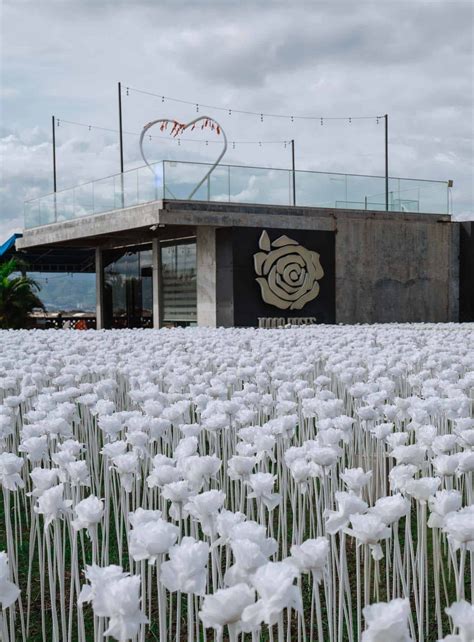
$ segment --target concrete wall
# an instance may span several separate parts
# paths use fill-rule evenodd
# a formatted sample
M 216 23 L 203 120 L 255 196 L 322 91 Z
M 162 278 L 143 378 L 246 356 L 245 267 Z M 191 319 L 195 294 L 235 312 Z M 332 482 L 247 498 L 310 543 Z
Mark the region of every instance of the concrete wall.
M 457 224 L 437 220 L 436 216 L 422 220 L 382 216 L 355 217 L 350 215 L 338 216 L 336 230 L 336 321 L 344 323 L 405 322 L 436 322 L 457 321 L 459 313 L 459 229 Z
M 460 316 L 460 321 L 474 321 L 474 222 L 465 222 L 460 224 Z
M 214 227 L 198 227 L 196 230 L 196 252 L 197 296 L 197 321 L 199 326 L 204 326 L 215 327 L 217 323 L 217 309 L 216 286 L 217 281 L 216 266 L 216 235 Z
M 445 322 L 459 320 L 459 225 L 432 217 L 410 219 L 406 217 L 371 215 L 338 216 L 335 223 L 336 243 L 336 323 L 409 322 Z M 232 228 L 219 228 L 209 227 L 198 227 L 198 322 L 203 325 L 232 326 L 234 317 L 234 268 L 232 258 Z

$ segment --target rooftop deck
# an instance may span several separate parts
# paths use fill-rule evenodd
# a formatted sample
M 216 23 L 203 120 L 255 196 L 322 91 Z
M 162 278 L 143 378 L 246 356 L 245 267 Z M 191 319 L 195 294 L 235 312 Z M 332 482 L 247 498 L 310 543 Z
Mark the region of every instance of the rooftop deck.
M 232 165 L 219 165 L 192 197 L 192 200 L 265 205 L 290 206 L 295 202 L 297 206 L 357 210 L 386 211 L 385 177 L 321 172 Z M 164 160 L 153 165 L 154 175 L 147 165 L 40 197 L 25 203 L 25 230 L 163 200 L 188 200 L 194 188 L 211 168 L 212 164 Z M 389 177 L 388 212 L 449 214 L 449 182 Z

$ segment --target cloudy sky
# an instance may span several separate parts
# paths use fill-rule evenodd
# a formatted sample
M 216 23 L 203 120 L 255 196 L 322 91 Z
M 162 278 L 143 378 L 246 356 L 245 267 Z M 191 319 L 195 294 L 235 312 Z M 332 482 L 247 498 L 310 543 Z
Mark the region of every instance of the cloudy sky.
M 0 124 L 0 152 L 2 160 L 0 243 L 12 232 L 22 229 L 23 201 L 52 191 L 51 114 L 61 119 L 57 134 L 58 190 L 120 171 L 117 135 L 64 122 L 69 121 L 117 129 L 117 84 L 198 103 L 259 112 L 324 116 L 366 116 L 390 114 L 390 175 L 454 181 L 453 208 L 456 217 L 472 218 L 474 173 L 473 122 L 474 72 L 472 0 L 402 0 L 307 2 L 140 0 L 3 0 L 1 46 L 2 110 Z M 280 141 L 295 138 L 297 168 L 383 175 L 383 125 L 374 121 L 294 121 L 208 111 L 210 115 L 219 117 L 231 141 Z M 150 119 L 166 116 L 187 120 L 195 116 L 195 108 L 144 94 L 123 91 L 124 129 L 136 133 Z M 289 148 L 278 142 L 271 144 L 238 144 L 228 152 L 228 162 L 287 168 L 290 163 Z M 149 157 L 211 160 L 216 146 L 153 140 L 147 146 Z M 140 166 L 137 135 L 125 135 L 126 168 Z

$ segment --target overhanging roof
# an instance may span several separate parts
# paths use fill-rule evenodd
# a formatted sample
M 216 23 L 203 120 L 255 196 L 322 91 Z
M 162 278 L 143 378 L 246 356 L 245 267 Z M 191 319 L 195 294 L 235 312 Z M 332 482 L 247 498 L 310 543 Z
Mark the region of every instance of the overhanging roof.
M 16 239 L 21 237 L 23 235 L 18 233 L 15 233 L 9 237 L 0 247 L 0 258 L 4 259 L 4 254 L 6 258 L 6 256 L 9 250 L 13 248 L 13 250 L 15 249 L 15 245 Z
M 13 258 L 18 258 L 26 264 L 28 271 L 33 272 L 95 272 L 95 260 L 94 251 L 90 248 L 53 246 L 49 247 L 34 247 L 26 249 L 17 248 L 17 239 L 21 238 L 23 234 L 12 234 L 0 247 L 0 260 L 7 260 Z

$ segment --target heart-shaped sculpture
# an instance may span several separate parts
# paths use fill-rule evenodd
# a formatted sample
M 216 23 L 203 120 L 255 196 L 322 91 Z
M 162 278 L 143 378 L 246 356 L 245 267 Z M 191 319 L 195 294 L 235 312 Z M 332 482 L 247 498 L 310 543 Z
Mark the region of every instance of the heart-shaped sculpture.
M 225 133 L 220 124 L 211 117 L 203 115 L 185 124 L 179 122 L 175 120 L 164 118 L 157 119 L 146 124 L 141 133 L 139 142 L 141 155 L 145 163 L 155 176 L 155 172 L 153 168 L 146 158 L 143 148 L 143 141 L 146 134 L 150 129 L 157 124 L 162 123 L 166 126 L 171 123 L 173 127 L 170 134 L 179 135 L 189 128 L 195 126 L 198 122 L 205 121 L 207 126 L 208 123 L 216 129 L 218 133 L 222 133 L 223 137 L 223 148 L 217 159 L 209 170 L 200 181 L 193 189 L 188 198 L 189 201 L 198 190 L 202 186 L 219 164 L 227 150 L 227 139 Z

